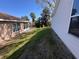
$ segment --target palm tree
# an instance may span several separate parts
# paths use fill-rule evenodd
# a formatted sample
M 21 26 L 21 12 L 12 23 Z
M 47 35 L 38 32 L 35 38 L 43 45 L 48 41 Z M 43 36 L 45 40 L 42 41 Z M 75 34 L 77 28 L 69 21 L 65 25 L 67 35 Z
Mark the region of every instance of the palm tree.
M 32 19 L 32 22 L 35 22 L 35 19 L 36 17 L 34 12 L 31 12 L 30 15 Z

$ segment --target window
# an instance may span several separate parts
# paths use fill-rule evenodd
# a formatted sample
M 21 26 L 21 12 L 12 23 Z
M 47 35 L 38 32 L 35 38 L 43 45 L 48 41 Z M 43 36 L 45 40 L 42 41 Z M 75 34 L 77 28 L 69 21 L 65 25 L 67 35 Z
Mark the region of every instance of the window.
M 24 29 L 28 28 L 28 23 L 24 23 Z
M 70 23 L 69 32 L 70 33 L 79 37 L 79 0 L 74 0 L 74 2 L 72 10 L 71 19 Z
M 20 29 L 20 23 L 13 23 L 13 32 L 19 31 Z

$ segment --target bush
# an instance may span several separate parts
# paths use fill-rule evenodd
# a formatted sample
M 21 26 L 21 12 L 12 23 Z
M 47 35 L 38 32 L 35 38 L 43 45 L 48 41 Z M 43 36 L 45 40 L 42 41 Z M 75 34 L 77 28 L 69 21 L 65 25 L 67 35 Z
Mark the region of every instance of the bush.
M 38 19 L 35 23 L 35 25 L 38 29 L 40 26 L 40 21 Z

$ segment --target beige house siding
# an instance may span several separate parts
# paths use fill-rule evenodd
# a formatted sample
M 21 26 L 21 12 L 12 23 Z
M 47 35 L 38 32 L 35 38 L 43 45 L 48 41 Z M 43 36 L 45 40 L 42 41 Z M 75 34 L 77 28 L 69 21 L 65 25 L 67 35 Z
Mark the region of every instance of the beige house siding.
M 10 23 L 0 22 L 0 39 L 7 40 L 11 38 L 12 30 L 11 25 L 13 24 Z
M 21 34 L 24 30 L 24 23 L 20 23 L 20 32 Z
M 12 37 L 14 37 L 19 34 L 24 32 L 25 28 L 24 30 L 24 23 L 22 22 L 18 22 L 19 23 L 20 25 L 20 29 L 19 30 L 14 32 L 13 29 L 13 24 L 16 23 L 18 23 L 16 22 L 0 22 L 0 40 L 11 40 Z M 27 23 L 27 22 L 26 21 L 26 23 Z

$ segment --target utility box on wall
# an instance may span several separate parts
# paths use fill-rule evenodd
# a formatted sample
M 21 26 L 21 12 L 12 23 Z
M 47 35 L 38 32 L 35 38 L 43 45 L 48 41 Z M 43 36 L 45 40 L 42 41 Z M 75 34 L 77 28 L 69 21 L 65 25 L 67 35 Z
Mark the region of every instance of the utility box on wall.
M 79 36 L 78 38 L 79 34 L 79 25 L 78 27 L 79 23 L 79 9 L 78 11 L 79 7 L 79 0 L 60 0 L 56 11 L 53 17 L 51 22 L 52 26 L 52 28 L 61 39 L 63 42 L 73 54 L 77 59 L 79 59 L 79 51 L 78 53 L 79 49 Z

